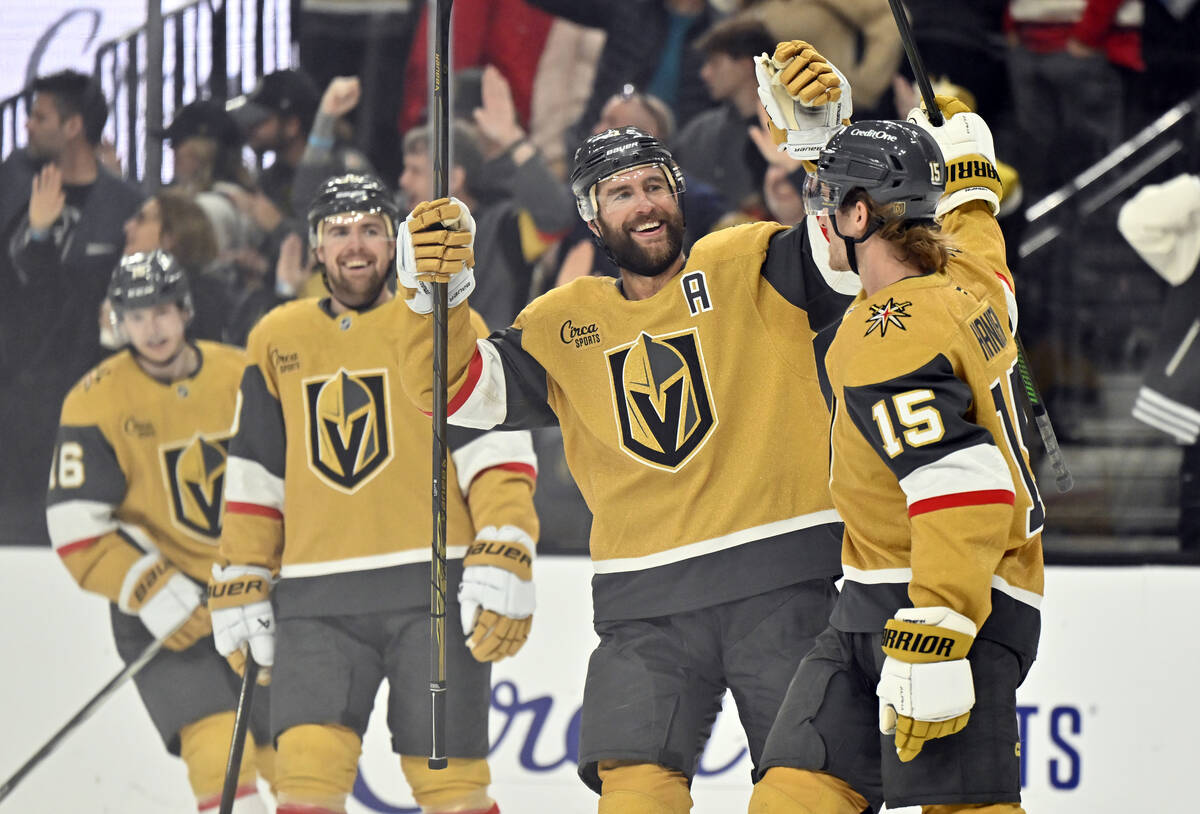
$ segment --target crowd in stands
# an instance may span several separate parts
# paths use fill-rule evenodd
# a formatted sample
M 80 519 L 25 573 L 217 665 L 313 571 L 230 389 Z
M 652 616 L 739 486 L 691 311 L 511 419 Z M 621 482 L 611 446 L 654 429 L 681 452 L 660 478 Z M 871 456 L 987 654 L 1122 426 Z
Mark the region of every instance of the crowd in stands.
M 66 71 L 35 81 L 25 146 L 6 158 L 0 172 L 0 510 L 31 506 L 28 539 L 44 537 L 41 506 L 62 396 L 115 342 L 102 315 L 105 286 L 121 255 L 160 247 L 172 252 L 190 276 L 196 302 L 193 335 L 241 344 L 259 316 L 289 298 L 321 295 L 304 224 L 309 201 L 324 179 L 347 170 L 372 171 L 393 187 L 403 210 L 433 194 L 426 107 L 427 10 L 419 0 L 340 3 L 302 0 L 294 25 L 300 65 L 266 75 L 248 96 L 228 101 L 199 99 L 176 111 L 160 135 L 173 154 L 174 179 L 149 195 L 108 166 L 99 148 L 108 110 L 98 84 L 86 76 Z M 851 82 L 856 118 L 903 116 L 916 98 L 888 0 L 460 0 L 454 4 L 454 123 L 450 191 L 468 204 L 477 222 L 478 289 L 471 300 L 492 328 L 506 327 L 530 298 L 579 276 L 616 273 L 577 216 L 566 180 L 575 147 L 591 133 L 632 123 L 669 142 L 687 178 L 687 244 L 724 225 L 758 219 L 801 220 L 804 169 L 775 150 L 760 118 L 753 59 L 780 40 L 803 37 L 843 69 Z M 906 0 L 930 74 L 969 93 L 996 133 L 999 157 L 1013 166 L 1008 192 L 1025 189 L 1025 200 L 1046 193 L 1105 155 L 1148 118 L 1200 89 L 1200 4 L 1192 0 Z M 244 162 L 247 146 L 260 158 L 255 167 Z

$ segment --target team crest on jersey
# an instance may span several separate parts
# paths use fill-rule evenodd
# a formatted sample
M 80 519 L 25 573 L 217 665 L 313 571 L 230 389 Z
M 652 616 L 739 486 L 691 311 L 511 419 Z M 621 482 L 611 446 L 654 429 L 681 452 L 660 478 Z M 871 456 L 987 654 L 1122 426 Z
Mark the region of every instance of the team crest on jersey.
M 912 305 L 911 301 L 897 303 L 893 298 L 889 298 L 887 302 L 882 305 L 869 305 L 870 315 L 866 320 L 868 326 L 864 336 L 870 335 L 878 329 L 880 337 L 885 336 L 889 327 L 895 327 L 903 331 L 908 329 L 901 320 L 911 318 L 911 314 L 907 313 L 907 308 Z
M 164 473 L 170 498 L 171 520 L 179 528 L 194 537 L 215 545 L 220 535 L 223 507 L 223 487 L 230 436 L 196 436 L 183 443 L 161 448 Z
M 633 342 L 606 352 L 614 398 L 614 408 L 623 449 L 640 462 L 673 472 L 685 465 L 707 440 L 717 423 L 697 331 L 692 329 L 679 333 L 653 336 L 643 333 Z
M 388 383 L 386 370 L 348 371 L 341 369 L 334 375 L 305 379 L 303 385 L 306 406 L 307 438 L 310 466 L 326 483 L 350 495 L 372 479 L 392 457 L 390 418 L 387 401 Z

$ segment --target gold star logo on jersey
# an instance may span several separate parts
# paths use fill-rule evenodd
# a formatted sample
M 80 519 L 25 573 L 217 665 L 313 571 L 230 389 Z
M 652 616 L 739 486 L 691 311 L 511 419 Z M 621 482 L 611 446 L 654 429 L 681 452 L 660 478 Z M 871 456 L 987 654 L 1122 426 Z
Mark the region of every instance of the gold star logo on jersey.
M 322 480 L 341 491 L 351 495 L 373 478 L 392 457 L 387 399 L 388 386 L 386 369 L 349 372 L 341 368 L 335 375 L 305 379 L 303 385 L 306 400 L 307 438 L 310 465 Z
M 171 518 L 173 523 L 190 535 L 216 545 L 221 530 L 223 485 L 230 436 L 218 437 L 196 435 L 184 443 L 162 447 L 163 469 L 171 502 Z
M 633 342 L 606 352 L 614 397 L 614 409 L 623 449 L 637 460 L 657 468 L 675 472 L 688 462 L 710 435 L 717 422 L 710 393 L 697 331 L 693 329 L 684 332 L 654 337 L 643 333 Z
M 905 310 L 912 305 L 911 301 L 896 303 L 893 298 L 889 298 L 887 302 L 882 305 L 869 304 L 870 315 L 867 319 L 868 328 L 863 336 L 869 335 L 877 329 L 881 337 L 885 336 L 889 326 L 893 326 L 901 330 L 907 330 L 902 320 L 912 316 Z

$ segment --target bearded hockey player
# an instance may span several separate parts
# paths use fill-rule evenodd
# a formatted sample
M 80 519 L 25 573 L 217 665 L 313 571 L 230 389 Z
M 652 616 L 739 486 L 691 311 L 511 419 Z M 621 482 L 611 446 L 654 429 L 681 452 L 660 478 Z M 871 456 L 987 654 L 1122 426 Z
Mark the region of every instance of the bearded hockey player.
M 395 310 L 401 309 L 387 283 L 395 253 L 396 209 L 388 191 L 373 176 L 343 175 L 326 181 L 309 211 L 310 240 L 332 296 L 289 303 L 269 313 L 250 334 L 238 432 L 231 445 L 226 492 L 228 518 L 209 590 L 216 646 L 240 672 L 247 648 L 258 663 L 270 668 L 272 733 L 278 746 L 277 795 L 281 814 L 342 812 L 354 784 L 362 739 L 382 679 L 390 684 L 388 719 L 395 751 L 422 812 L 499 813 L 488 793 L 490 662 L 516 653 L 528 636 L 534 607 L 531 567 L 538 527 L 532 499 L 536 469 L 529 434 L 461 431 L 452 439 L 448 477 L 461 488 L 448 494 L 448 613 L 461 612 L 466 632 L 448 625 L 448 769 L 429 771 L 431 712 L 428 691 L 429 616 L 429 457 L 432 423 L 410 405 L 399 388 Z M 470 330 L 484 332 L 481 321 L 472 320 Z
M 199 811 L 217 811 L 238 698 L 238 682 L 212 647 L 209 611 L 201 602 L 221 531 L 223 482 L 239 384 L 246 360 L 240 349 L 211 342 L 189 342 L 185 333 L 193 311 L 185 272 L 168 253 L 156 251 L 126 256 L 115 271 L 108 292 L 115 329 L 130 345 L 92 370 L 70 392 L 65 400 L 51 471 L 47 515 L 53 546 L 81 587 L 110 599 L 112 627 L 119 655 L 127 663 L 136 659 L 153 641 L 165 639 L 165 647 L 135 677 L 137 689 L 169 752 L 184 759 Z M 255 784 L 255 750 L 247 750 L 241 769 L 235 813 L 266 814 Z M 260 766 L 268 775 L 272 757 L 264 695 L 257 699 L 250 725 Z
M 594 516 L 591 537 L 595 629 L 602 641 L 590 659 L 583 705 L 579 770 L 605 814 L 672 814 L 691 810 L 690 782 L 727 688 L 734 694 L 755 763 L 795 667 L 827 620 L 834 597 L 841 526 L 828 493 L 828 412 L 821 388 L 819 329 L 837 320 L 848 301 L 837 274 L 825 273 L 812 255 L 828 247 L 815 222 L 790 229 L 767 222 L 728 229 L 699 240 L 688 258 L 681 251 L 684 214 L 682 174 L 666 147 L 645 132 L 629 127 L 593 135 L 576 154 L 572 182 L 580 214 L 621 269 L 620 279 L 583 278 L 534 300 L 508 329 L 477 342 L 466 305 L 474 271 L 458 259 L 470 236 L 470 218 L 461 202 L 446 200 L 418 205 L 401 232 L 401 284 L 409 290 L 408 309 L 399 309 L 405 389 L 424 410 L 430 407 L 431 278 L 449 281 L 449 421 L 471 427 L 561 425 L 568 464 Z M 809 49 L 791 75 L 813 105 L 799 117 L 838 121 L 849 108 L 848 88 L 817 53 Z
M 845 581 L 829 626 L 801 664 L 765 748 L 750 808 L 751 814 L 841 814 L 918 805 L 926 812 L 1021 813 L 1019 737 L 1015 694 L 1035 656 L 1040 628 L 1043 508 L 1029 464 L 1017 396 L 1016 308 L 1001 233 L 995 219 L 1000 190 L 989 130 L 982 119 L 951 98 L 941 97 L 946 124 L 933 128 L 920 109 L 907 122 L 861 121 L 838 133 L 818 156 L 816 177 L 809 177 L 809 205 L 832 235 L 830 263 L 859 273 L 864 288 L 842 318 L 826 360 L 834 397 L 832 496 L 846 523 L 842 554 Z

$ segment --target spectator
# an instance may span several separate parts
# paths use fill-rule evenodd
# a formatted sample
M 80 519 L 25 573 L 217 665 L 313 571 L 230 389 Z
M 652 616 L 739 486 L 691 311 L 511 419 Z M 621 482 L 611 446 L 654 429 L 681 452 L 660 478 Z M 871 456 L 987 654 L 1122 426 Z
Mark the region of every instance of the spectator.
M 1008 7 L 1009 25 L 1009 72 L 1016 117 L 1026 149 L 1022 149 L 1018 168 L 1034 201 L 1060 186 L 1113 150 L 1122 138 L 1124 95 L 1122 73 L 1143 71 L 1140 36 L 1142 5 L 1140 0 L 1010 0 Z
M 386 178 L 395 178 L 401 170 L 400 132 L 397 127 L 403 94 L 397 78 L 403 75 L 422 4 L 403 0 L 300 0 L 300 14 L 298 19 L 300 67 L 321 87 L 328 86 L 336 77 L 359 76 L 362 82 L 363 103 L 358 106 L 354 126 L 360 145 L 374 167 Z
M 534 79 L 553 18 L 524 0 L 460 0 L 454 4 L 452 35 L 452 71 L 457 73 L 463 69 L 493 65 L 504 75 L 510 84 L 519 123 L 529 123 Z M 402 132 L 422 122 L 427 104 L 427 67 L 429 63 L 427 40 L 428 10 L 422 12 L 404 76 L 404 107 L 400 124 Z
M 568 131 L 582 113 L 590 95 L 599 58 L 605 38 L 604 32 L 580 26 L 561 18 L 555 18 L 549 31 L 534 80 L 530 119 L 530 138 L 540 151 L 554 173 L 565 182 L 569 171 L 569 157 L 566 144 Z
M 699 77 L 699 66 L 689 53 L 690 47 L 713 22 L 715 11 L 703 0 L 611 0 L 602 4 L 589 0 L 529 0 L 532 4 L 581 25 L 603 30 L 608 34 L 598 64 L 590 100 L 574 129 L 574 137 L 568 148 L 571 152 L 586 137 L 588 124 L 597 120 L 606 101 L 628 84 L 643 89 L 666 102 L 681 126 L 712 103 Z
M 747 198 L 759 198 L 766 165 L 749 136 L 749 127 L 756 123 L 760 105 L 754 60 L 758 55 L 775 51 L 775 41 L 762 23 L 754 20 L 728 20 L 714 26 L 697 41 L 696 48 L 703 56 L 700 74 L 711 96 L 719 105 L 694 117 L 673 141 L 673 154 L 688 175 L 711 185 L 736 208 L 744 208 Z
M 225 328 L 232 304 L 232 270 L 219 264 L 217 235 L 203 207 L 182 191 L 165 189 L 148 198 L 141 207 L 125 224 L 126 241 L 123 254 L 146 253 L 161 249 L 171 254 L 186 275 L 191 293 L 193 316 L 187 328 L 191 339 L 222 341 L 226 333 Z
M 1200 260 L 1200 175 L 1184 174 L 1163 184 L 1147 186 L 1121 207 L 1117 228 L 1138 253 L 1174 289 L 1167 300 L 1162 317 L 1160 338 L 1146 365 L 1143 386 L 1139 389 L 1133 411 L 1134 417 L 1174 438 L 1184 448 L 1180 476 L 1180 514 L 1178 530 L 1182 550 L 1200 552 L 1200 347 L 1197 343 L 1197 333 L 1200 329 L 1200 275 L 1196 270 Z
M 262 237 L 240 213 L 238 204 L 253 185 L 250 175 L 242 161 L 242 137 L 237 125 L 219 101 L 202 100 L 188 104 L 178 111 L 169 126 L 158 134 L 171 144 L 174 162 L 174 176 L 171 186 L 193 197 L 208 217 L 215 234 L 219 251 L 226 253 L 258 244 Z
M 476 246 L 480 256 L 488 258 L 488 273 L 480 275 L 472 302 L 489 326 L 508 325 L 528 300 L 535 260 L 575 221 L 573 200 L 565 185 L 556 179 L 520 127 L 507 81 L 495 67 L 483 71 L 482 104 L 474 113 L 477 130 L 462 122 L 455 123 L 449 191 L 469 206 L 476 223 Z M 404 140 L 404 171 L 400 180 L 401 191 L 409 205 L 432 197 L 433 186 L 429 152 L 429 130 L 423 126 L 409 131 Z
M 877 106 L 886 103 L 885 93 L 890 87 L 891 79 L 900 64 L 902 45 L 887 0 L 754 0 L 749 0 L 736 19 L 758 19 L 766 25 L 774 41 L 802 39 L 811 43 L 843 71 L 853 89 L 855 119 L 872 118 Z M 973 0 L 969 3 L 946 3 L 945 7 L 972 6 L 983 0 Z
M 123 246 L 122 223 L 136 210 L 142 196 L 136 188 L 111 173 L 97 161 L 97 148 L 109 112 L 100 86 L 87 75 L 66 71 L 37 79 L 33 84 L 33 102 L 26 125 L 28 147 L 14 152 L 0 167 L 0 425 L 0 501 L 5 519 L 22 527 L 13 534 L 24 544 L 47 539 L 42 506 L 57 416 L 64 395 L 80 376 L 98 362 L 102 353 L 94 319 Z

